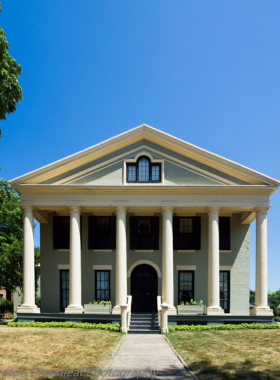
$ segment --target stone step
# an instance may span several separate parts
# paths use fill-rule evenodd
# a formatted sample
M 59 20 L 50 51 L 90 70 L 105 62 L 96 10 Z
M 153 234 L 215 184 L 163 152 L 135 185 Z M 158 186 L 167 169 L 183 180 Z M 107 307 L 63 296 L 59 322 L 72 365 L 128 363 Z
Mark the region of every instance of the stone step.
M 132 329 L 134 330 L 129 329 L 128 332 L 128 334 L 158 334 L 160 333 L 159 329 L 155 330 L 141 329 Z
M 140 320 L 136 321 L 130 321 L 130 325 L 136 325 L 151 326 L 157 326 L 159 325 L 158 322 L 152 322 L 146 321 L 144 322 Z
M 151 322 L 158 322 L 158 318 L 143 318 L 145 319 L 141 318 L 131 318 L 132 321 L 138 321 L 149 322 L 153 321 Z

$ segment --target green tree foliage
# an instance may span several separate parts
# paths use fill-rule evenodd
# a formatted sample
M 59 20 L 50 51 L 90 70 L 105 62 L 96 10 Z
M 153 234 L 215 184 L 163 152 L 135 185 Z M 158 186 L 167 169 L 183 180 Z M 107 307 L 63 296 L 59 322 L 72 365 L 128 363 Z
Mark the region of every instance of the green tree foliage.
M 20 202 L 20 198 L 18 194 L 11 186 L 8 182 L 1 178 L 0 179 L 0 287 L 4 287 L 7 291 L 15 291 L 18 286 L 22 292 L 23 276 L 23 216 L 21 208 L 19 206 Z M 35 254 L 35 264 L 38 264 L 40 259 L 40 251 L 38 247 L 35 247 L 34 256 Z
M 280 304 L 280 288 L 279 290 L 272 294 L 269 294 L 268 298 L 268 302 L 271 309 L 273 309 L 274 315 L 274 316 L 279 317 L 280 315 L 280 311 L 278 307 Z
M 21 67 L 16 61 L 8 52 L 9 47 L 9 43 L 7 42 L 4 30 L 0 26 L 0 120 L 5 120 L 6 118 L 5 114 L 14 112 L 16 109 L 16 105 L 20 99 L 22 101 L 22 89 L 18 82 L 18 77 L 22 71 Z M 1 3 L 0 5 L 0 12 L 1 10 Z
M 250 293 L 250 303 L 251 305 L 255 305 L 255 294 Z

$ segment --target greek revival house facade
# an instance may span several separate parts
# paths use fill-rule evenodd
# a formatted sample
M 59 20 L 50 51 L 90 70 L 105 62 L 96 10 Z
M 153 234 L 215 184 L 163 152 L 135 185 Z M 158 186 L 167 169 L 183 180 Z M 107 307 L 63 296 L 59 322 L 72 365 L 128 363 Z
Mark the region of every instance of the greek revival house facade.
M 23 303 L 18 309 L 18 316 L 38 318 L 42 315 L 63 315 L 66 319 L 84 313 L 84 305 L 94 301 L 112 301 L 111 318 L 123 318 L 130 312 L 157 312 L 164 310 L 169 319 L 176 319 L 178 304 L 203 300 L 205 307 L 204 316 L 249 316 L 250 223 L 256 219 L 256 305 L 250 316 L 273 316 L 267 304 L 267 216 L 269 208 L 270 196 L 279 186 L 278 181 L 162 132 L 146 125 L 142 125 L 71 156 L 12 180 L 11 185 L 21 194 L 21 205 L 24 215 L 24 272 Z M 35 306 L 33 217 L 41 224 L 41 310 Z

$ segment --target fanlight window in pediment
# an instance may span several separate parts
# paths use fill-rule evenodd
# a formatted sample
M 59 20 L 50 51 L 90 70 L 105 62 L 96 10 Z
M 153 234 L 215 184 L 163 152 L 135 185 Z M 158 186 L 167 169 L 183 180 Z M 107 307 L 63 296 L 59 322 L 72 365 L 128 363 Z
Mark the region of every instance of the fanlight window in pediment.
M 161 164 L 159 163 L 152 163 L 150 159 L 146 156 L 142 156 L 140 157 L 139 157 L 136 163 L 127 163 L 127 182 L 140 182 L 144 183 L 153 182 L 160 182 L 161 180 Z

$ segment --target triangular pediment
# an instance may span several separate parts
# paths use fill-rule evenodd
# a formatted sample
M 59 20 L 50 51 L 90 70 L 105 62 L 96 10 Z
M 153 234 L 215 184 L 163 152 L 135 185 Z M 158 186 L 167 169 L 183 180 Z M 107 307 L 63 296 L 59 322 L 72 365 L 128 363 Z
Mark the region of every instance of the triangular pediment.
M 145 154 L 163 163 L 164 177 L 164 186 L 188 186 L 245 185 L 279 186 L 279 182 L 262 174 L 176 138 L 146 125 L 142 125 L 87 149 L 12 180 L 11 184 L 16 187 L 23 185 L 41 185 L 110 186 L 119 186 L 125 184 L 125 161 L 134 159 L 141 154 Z

